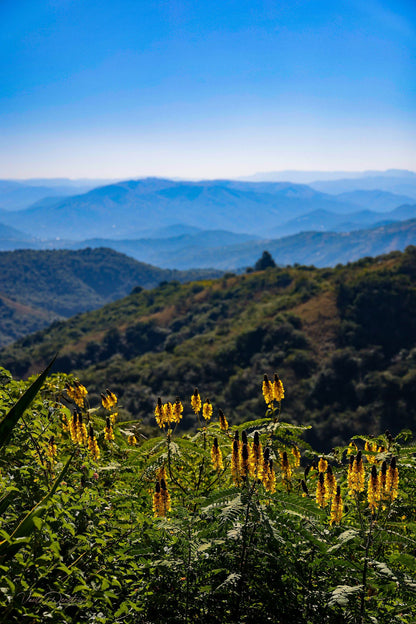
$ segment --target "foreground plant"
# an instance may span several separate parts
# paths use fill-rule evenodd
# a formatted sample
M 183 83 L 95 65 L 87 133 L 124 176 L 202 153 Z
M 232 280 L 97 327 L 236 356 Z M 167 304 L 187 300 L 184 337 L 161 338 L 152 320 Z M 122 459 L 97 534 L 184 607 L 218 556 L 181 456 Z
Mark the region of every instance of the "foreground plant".
M 230 622 L 368 623 L 414 622 L 416 617 L 415 450 L 409 431 L 394 437 L 388 432 L 376 438 L 355 437 L 350 447 L 340 447 L 325 455 L 315 453 L 301 437 L 308 427 L 281 422 L 284 387 L 278 375 L 265 376 L 261 388 L 266 404 L 266 416 L 235 427 L 227 413 L 195 388 L 184 394 L 189 400 L 159 398 L 155 403 L 155 422 L 161 434 L 147 439 L 140 436 L 137 422 L 117 422 L 118 397 L 107 389 L 98 405 L 89 405 L 87 389 L 76 379 L 62 375 L 42 376 L 27 388 L 4 371 L 0 402 L 3 418 L 0 422 L 0 482 L 3 492 L 0 502 L 0 589 L 4 604 L 0 622 L 125 622 L 129 623 Z M 185 411 L 195 414 L 195 431 L 180 436 L 177 431 Z

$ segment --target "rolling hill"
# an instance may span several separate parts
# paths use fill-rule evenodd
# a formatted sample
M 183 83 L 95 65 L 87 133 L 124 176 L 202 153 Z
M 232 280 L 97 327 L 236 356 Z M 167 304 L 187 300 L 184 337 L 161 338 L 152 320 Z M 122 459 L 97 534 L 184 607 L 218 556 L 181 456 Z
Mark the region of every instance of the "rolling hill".
M 268 249 L 279 265 L 288 265 L 296 263 L 324 267 L 357 260 L 362 257 L 373 256 L 395 250 L 403 250 L 409 245 L 416 244 L 416 218 L 405 221 L 400 221 L 361 230 L 340 232 L 305 231 L 295 235 L 278 238 L 259 239 L 247 236 L 250 240 L 237 243 L 230 233 L 200 232 L 195 234 L 163 239 L 142 239 L 134 240 L 94 239 L 71 245 L 77 248 L 87 245 L 91 247 L 100 246 L 108 247 L 129 255 L 139 260 L 160 266 L 186 270 L 192 267 L 211 268 L 226 271 L 240 271 L 254 264 L 264 249 Z
M 0 209 L 4 209 L 8 211 L 16 211 L 24 209 L 36 202 L 43 202 L 47 197 L 49 201 L 53 198 L 56 204 L 57 199 L 85 192 L 93 188 L 104 184 L 104 181 L 94 180 L 45 179 L 35 179 L 31 180 L 0 180 Z
M 377 433 L 389 427 L 393 434 L 405 427 L 416 428 L 416 316 L 416 247 L 409 247 L 404 253 L 396 252 L 373 259 L 369 258 L 332 269 L 319 269 L 303 266 L 268 269 L 264 271 L 185 284 L 166 283 L 152 290 L 137 292 L 97 310 L 55 323 L 47 329 L 23 338 L 1 351 L 1 363 L 15 374 L 24 376 L 37 372 L 59 351 L 56 368 L 65 372 L 76 371 L 96 402 L 102 388 L 109 387 L 119 396 L 120 414 L 123 418 L 141 418 L 146 428 L 152 424 L 154 408 L 158 395 L 167 400 L 191 395 L 195 386 L 218 407 L 228 406 L 227 418 L 234 424 L 263 412 L 264 404 L 259 392 L 263 374 L 278 371 L 287 389 L 283 407 L 285 418 L 303 425 L 314 425 L 309 441 L 328 448 L 346 440 L 354 433 Z M 184 427 L 194 427 L 194 419 L 188 413 L 184 419 Z
M 134 288 L 151 288 L 163 281 L 177 280 L 179 282 L 220 275 L 219 271 L 193 271 L 185 272 L 166 270 L 145 264 L 110 249 L 99 248 L 95 249 L 89 248 L 77 251 L 64 250 L 44 251 L 20 250 L 10 252 L 0 252 L 0 318 L 1 322 L 0 345 L 4 345 L 22 336 L 46 326 L 54 320 L 71 316 L 87 310 L 98 308 L 106 303 L 125 296 Z

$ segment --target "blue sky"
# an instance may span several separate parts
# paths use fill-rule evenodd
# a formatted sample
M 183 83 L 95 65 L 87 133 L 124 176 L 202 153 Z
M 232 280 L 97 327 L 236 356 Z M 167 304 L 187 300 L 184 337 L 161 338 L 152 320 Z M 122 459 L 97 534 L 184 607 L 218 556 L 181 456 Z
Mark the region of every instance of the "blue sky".
M 397 168 L 416 169 L 416 4 L 413 0 L 223 0 L 216 2 L 208 0 L 0 0 L 0 178 L 55 177 L 134 177 L 156 175 L 196 178 L 237 176 L 262 171 L 289 169 L 355 170 Z

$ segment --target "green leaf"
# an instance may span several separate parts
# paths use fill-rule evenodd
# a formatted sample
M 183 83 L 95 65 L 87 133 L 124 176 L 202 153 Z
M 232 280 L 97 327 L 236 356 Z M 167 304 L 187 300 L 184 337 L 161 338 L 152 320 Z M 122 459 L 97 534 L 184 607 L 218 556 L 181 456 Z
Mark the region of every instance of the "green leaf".
M 343 585 L 338 585 L 331 593 L 331 597 L 328 603 L 329 607 L 340 606 L 347 606 L 349 601 L 351 597 L 358 593 L 362 590 L 362 585 L 353 586 Z
M 74 455 L 72 454 L 58 477 L 54 483 L 49 493 L 23 518 L 11 535 L 9 540 L 0 542 L 0 557 L 8 556 L 12 556 L 27 542 L 27 538 L 31 535 L 38 523 L 39 519 L 47 509 L 47 504 L 57 489 L 59 485 L 64 478 L 68 471 L 70 463 Z M 11 540 L 12 543 L 8 544 Z
M 3 496 L 0 500 L 0 514 L 4 513 L 7 509 L 10 504 L 15 498 L 15 492 L 19 490 L 17 488 L 13 488 Z
M 7 444 L 11 437 L 14 428 L 25 411 L 29 406 L 42 386 L 49 371 L 56 359 L 56 354 L 55 356 L 46 368 L 31 385 L 6 415 L 0 424 L 0 449 Z

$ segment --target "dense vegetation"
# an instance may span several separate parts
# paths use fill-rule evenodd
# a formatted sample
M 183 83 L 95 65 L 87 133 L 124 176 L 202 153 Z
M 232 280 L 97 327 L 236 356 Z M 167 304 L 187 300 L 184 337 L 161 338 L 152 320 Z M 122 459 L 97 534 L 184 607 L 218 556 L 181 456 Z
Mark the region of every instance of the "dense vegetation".
M 1 352 L 2 363 L 16 375 L 23 376 L 37 372 L 59 351 L 57 367 L 64 372 L 76 372 L 88 385 L 91 395 L 97 399 L 102 388 L 113 387 L 119 396 L 121 418 L 140 419 L 148 427 L 156 399 L 191 393 L 194 386 L 203 381 L 205 395 L 216 405 L 227 405 L 235 423 L 247 421 L 261 410 L 261 398 L 258 394 L 258 380 L 266 370 L 278 369 L 289 385 L 284 412 L 290 423 L 313 426 L 306 439 L 313 445 L 327 450 L 348 440 L 351 435 L 359 433 L 376 434 L 388 428 L 395 434 L 405 427 L 416 428 L 416 329 L 415 302 L 416 247 L 409 247 L 405 253 L 395 252 L 375 259 L 365 258 L 355 263 L 328 269 L 300 266 L 278 268 L 181 285 L 177 282 L 165 283 L 152 290 L 138 292 L 98 310 L 77 316 L 65 322 L 56 322 L 48 330 L 26 337 Z M 192 425 L 192 419 L 186 415 L 180 424 L 183 431 Z
M 36 251 L 27 249 L 0 253 L 0 345 L 5 345 L 24 335 L 45 327 L 57 318 L 69 317 L 80 312 L 97 308 L 110 301 L 114 301 L 129 294 L 134 287 L 153 288 L 162 281 L 177 280 L 181 282 L 220 275 L 220 271 L 206 270 L 178 271 L 158 268 L 135 260 L 111 249 L 100 248 L 92 249 L 88 248 L 78 251 L 60 250 Z
M 191 396 L 152 406 L 161 434 L 147 440 L 136 423 L 117 423 L 117 397 L 108 389 L 97 402 L 89 403 L 87 389 L 75 379 L 59 374 L 45 379 L 46 371 L 28 387 L 1 368 L 0 415 L 0 622 L 9 624 L 38 623 L 173 624 L 186 623 L 251 624 L 256 622 L 314 624 L 410 624 L 416 620 L 415 447 L 408 430 L 394 437 L 389 432 L 373 438 L 363 435 L 323 456 L 311 450 L 301 437 L 305 428 L 286 424 L 281 415 L 285 390 L 279 378 L 269 381 L 255 380 L 262 407 L 246 424 L 237 427 L 226 406 L 218 412 L 194 390 Z M 185 414 L 192 422 L 192 432 L 180 437 L 174 430 Z

